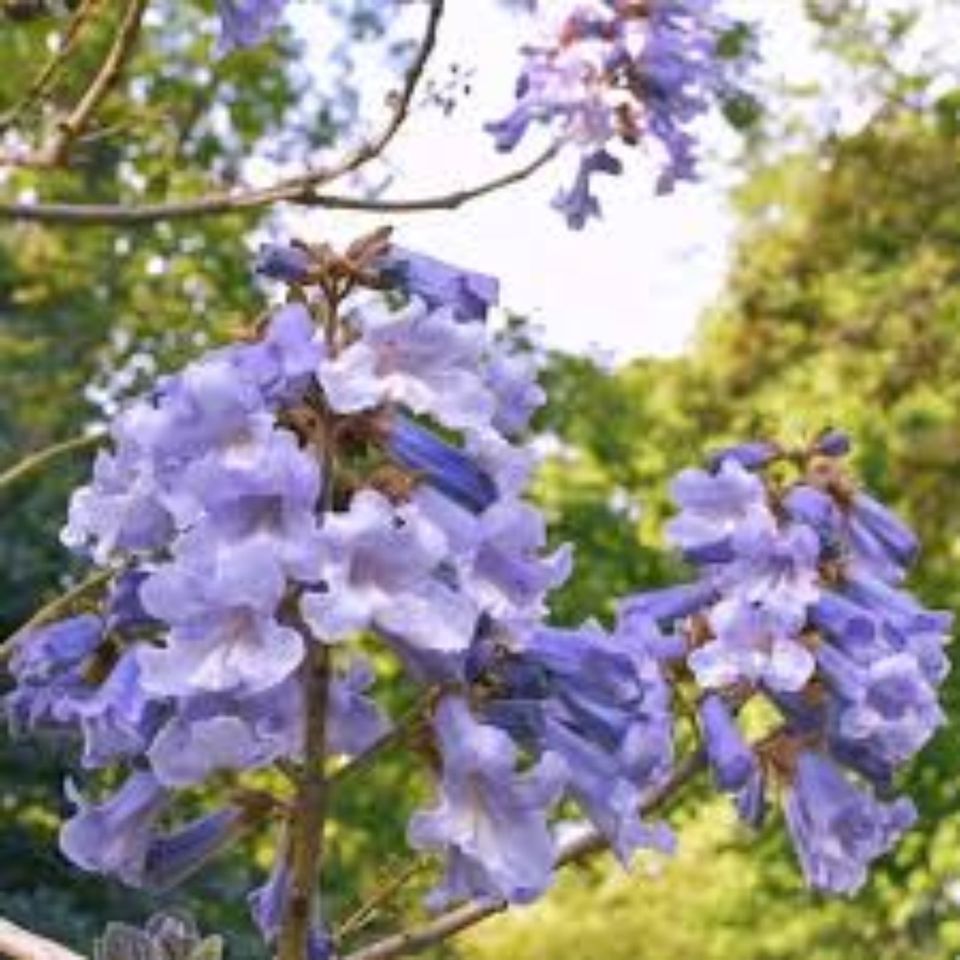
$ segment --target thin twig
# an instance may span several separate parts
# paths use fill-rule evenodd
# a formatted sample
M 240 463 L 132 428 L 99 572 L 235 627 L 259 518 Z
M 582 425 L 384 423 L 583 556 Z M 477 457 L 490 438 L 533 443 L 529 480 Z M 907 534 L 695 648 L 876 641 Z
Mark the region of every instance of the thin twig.
M 372 199 L 319 192 L 321 187 L 355 171 L 381 154 L 390 144 L 407 118 L 419 80 L 435 47 L 445 0 L 431 0 L 431 12 L 418 54 L 408 72 L 403 90 L 396 96 L 389 121 L 377 137 L 363 144 L 335 165 L 283 180 L 264 188 L 213 192 L 200 197 L 153 204 L 84 204 L 20 202 L 0 203 L 0 219 L 77 226 L 99 226 L 132 227 L 173 220 L 248 213 L 276 203 L 286 202 L 312 207 L 374 213 L 412 213 L 456 208 L 530 178 L 557 156 L 562 144 L 556 142 L 523 166 L 475 185 L 441 194 L 422 197 L 390 199 Z
M 6 219 L 55 225 L 133 227 L 165 221 L 249 213 L 273 202 L 288 202 L 311 207 L 373 213 L 412 213 L 454 209 L 530 178 L 557 156 L 559 145 L 555 144 L 523 166 L 470 187 L 432 196 L 390 199 L 371 199 L 324 193 L 284 193 L 275 187 L 270 191 L 249 191 L 232 194 L 215 194 L 199 199 L 140 205 L 0 202 L 0 219 Z
M 115 576 L 117 570 L 106 568 L 92 575 L 65 593 L 57 597 L 41 608 L 0 645 L 0 665 L 6 664 L 14 653 L 18 644 L 30 631 L 55 619 L 67 611 L 76 603 L 91 593 L 104 586 Z
M 0 117 L 0 133 L 5 132 L 42 96 L 72 53 L 84 29 L 91 21 L 91 14 L 103 0 L 83 0 L 72 15 L 56 51 L 37 75 L 22 98 L 12 107 Z
M 339 944 L 370 923 L 381 908 L 390 903 L 399 892 L 419 873 L 425 869 L 428 864 L 427 858 L 417 858 L 399 873 L 387 879 L 371 896 L 343 921 L 335 933 L 335 941 Z
M 503 901 L 467 903 L 444 912 L 422 926 L 393 935 L 346 955 L 342 960 L 385 960 L 417 953 L 435 945 L 508 909 L 510 905 Z M 641 814 L 648 815 L 662 810 L 674 800 L 683 788 L 705 768 L 705 759 L 702 752 L 698 751 L 679 764 L 672 776 L 641 805 Z M 563 847 L 557 859 L 558 866 L 580 862 L 607 848 L 608 842 L 597 830 L 591 830 Z
M 346 780 L 366 769 L 385 752 L 402 742 L 435 702 L 440 688 L 431 688 L 384 734 L 363 751 L 354 757 L 328 777 L 329 787 L 339 786 Z
M 41 151 L 37 159 L 38 165 L 55 166 L 62 164 L 67 158 L 74 140 L 84 131 L 103 101 L 118 81 L 132 54 L 149 0 L 130 0 L 113 43 L 91 84 L 70 113 L 56 122 L 57 130 L 53 138 Z
M 0 491 L 20 481 L 35 471 L 41 469 L 54 460 L 67 454 L 78 451 L 92 449 L 100 445 L 105 439 L 105 434 L 93 434 L 57 443 L 30 455 L 0 474 Z
M 0 956 L 15 960 L 84 960 L 84 958 L 61 945 L 41 937 L 19 927 L 7 920 L 0 918 Z

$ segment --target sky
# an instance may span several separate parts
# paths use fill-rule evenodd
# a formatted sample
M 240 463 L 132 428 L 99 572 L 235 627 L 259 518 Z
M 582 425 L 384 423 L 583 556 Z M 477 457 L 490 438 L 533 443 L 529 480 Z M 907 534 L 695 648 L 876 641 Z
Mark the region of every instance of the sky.
M 706 153 L 713 157 L 698 185 L 681 185 L 673 195 L 658 198 L 652 191 L 653 178 L 640 157 L 629 155 L 626 176 L 604 179 L 600 194 L 606 214 L 581 232 L 570 231 L 549 204 L 557 188 L 568 181 L 575 158 L 568 155 L 533 179 L 458 210 L 396 217 L 399 242 L 501 278 L 503 304 L 540 324 L 549 346 L 624 361 L 639 356 L 671 356 L 682 352 L 690 343 L 701 315 L 720 295 L 734 245 L 737 224 L 728 199 L 736 175 L 734 134 L 715 121 L 702 129 Z M 509 112 L 520 44 L 529 37 L 529 21 L 485 0 L 482 19 L 476 16 L 481 0 L 453 0 L 448 6 L 430 76 L 441 81 L 455 62 L 473 72 L 471 95 L 450 118 L 435 109 L 417 109 L 390 151 L 391 189 L 384 196 L 432 195 L 477 183 L 519 165 L 538 151 L 533 143 L 505 158 L 496 154 L 481 124 Z M 752 20 L 759 29 L 763 54 L 762 85 L 801 84 L 821 79 L 829 65 L 815 53 L 811 29 L 794 0 L 728 0 L 724 9 Z M 297 226 L 305 239 L 356 235 L 375 222 L 355 214 L 299 216 Z M 830 111 L 863 109 L 854 92 Z M 310 22 L 310 5 L 299 7 L 300 29 L 320 29 Z

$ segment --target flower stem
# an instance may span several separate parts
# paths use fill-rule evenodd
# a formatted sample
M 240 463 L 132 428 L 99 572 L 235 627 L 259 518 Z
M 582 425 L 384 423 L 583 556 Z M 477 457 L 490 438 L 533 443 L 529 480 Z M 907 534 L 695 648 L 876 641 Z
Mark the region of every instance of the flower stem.
M 291 888 L 279 940 L 278 960 L 303 960 L 307 957 L 312 924 L 318 919 L 317 906 L 318 887 L 323 857 L 327 796 L 324 766 L 326 751 L 326 721 L 330 666 L 328 647 L 307 636 L 311 647 L 304 670 L 305 724 L 304 759 L 294 803 L 294 814 L 291 825 Z

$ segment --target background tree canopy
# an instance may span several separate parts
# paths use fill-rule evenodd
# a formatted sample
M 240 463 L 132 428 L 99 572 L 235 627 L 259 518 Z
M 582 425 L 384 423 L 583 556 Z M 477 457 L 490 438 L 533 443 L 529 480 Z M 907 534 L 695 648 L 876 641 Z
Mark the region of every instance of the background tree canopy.
M 580 566 L 557 603 L 556 617 L 575 622 L 631 589 L 666 581 L 678 564 L 660 542 L 670 476 L 710 447 L 746 436 L 795 436 L 835 424 L 851 431 L 865 481 L 910 520 L 926 548 L 916 588 L 935 606 L 960 608 L 960 154 L 960 95 L 881 57 L 909 33 L 909 18 L 886 22 L 878 37 L 856 3 L 815 3 L 809 12 L 825 28 L 826 46 L 861 72 L 881 106 L 864 128 L 822 139 L 809 135 L 788 155 L 770 149 L 783 117 L 771 117 L 754 134 L 737 200 L 742 225 L 726 289 L 687 355 L 671 360 L 638 360 L 609 375 L 581 357 L 555 355 L 548 372 L 553 401 L 539 428 L 554 439 L 539 488 L 557 539 L 578 542 Z M 909 785 L 924 819 L 856 901 L 827 903 L 805 893 L 781 834 L 747 837 L 721 801 L 677 814 L 685 821 L 678 860 L 624 876 L 601 863 L 567 876 L 543 905 L 494 923 L 449 952 L 478 960 L 696 957 L 700 960 L 950 958 L 960 952 L 960 789 L 955 728 L 947 728 L 926 752 Z M 6 464 L 22 453 L 77 434 L 145 382 L 146 377 L 255 316 L 262 305 L 247 268 L 257 214 L 109 231 L 4 224 L 0 232 L 0 451 Z M 161 3 L 131 77 L 105 122 L 130 128 L 130 137 L 92 139 L 71 174 L 18 173 L 7 185 L 13 193 L 37 187 L 59 199 L 157 200 L 199 187 L 209 175 L 228 180 L 246 155 L 291 128 L 312 149 L 351 129 L 350 96 L 323 101 L 281 56 L 288 37 L 210 67 L 209 4 Z M 59 859 L 53 837 L 61 781 L 71 768 L 65 751 L 3 741 L 0 768 L 6 828 L 0 834 L 0 913 L 28 923 L 42 915 L 45 932 L 85 948 L 107 917 L 141 919 L 156 903 L 83 877 Z M 79 456 L 0 494 L 0 626 L 8 633 L 72 575 L 56 537 L 69 491 L 87 466 Z M 372 890 L 385 868 L 402 857 L 404 819 L 395 798 L 415 806 L 402 764 L 380 767 L 334 811 L 331 883 L 335 909 L 349 909 L 348 890 Z M 258 840 L 189 887 L 190 902 L 206 927 L 226 934 L 233 958 L 260 955 L 240 896 L 266 852 Z M 29 76 L 40 58 L 47 27 L 42 22 L 0 31 L 0 62 L 9 76 Z M 345 32 L 356 39 L 383 30 L 364 4 L 355 4 Z M 14 89 L 1 86 L 0 113 L 16 100 Z M 960 694 L 948 684 L 948 711 L 960 712 Z M 415 882 L 399 909 L 413 909 L 419 890 Z M 220 106 L 213 120 L 206 108 L 215 97 Z M 56 89 L 69 99 L 69 76 Z

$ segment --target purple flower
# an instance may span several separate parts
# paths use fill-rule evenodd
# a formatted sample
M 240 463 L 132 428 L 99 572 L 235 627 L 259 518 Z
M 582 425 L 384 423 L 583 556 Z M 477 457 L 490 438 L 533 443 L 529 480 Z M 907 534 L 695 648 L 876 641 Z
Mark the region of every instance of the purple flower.
M 320 369 L 320 380 L 331 407 L 338 412 L 346 414 L 375 408 L 386 402 L 400 404 L 414 413 L 433 416 L 442 424 L 454 429 L 482 428 L 488 424 L 495 411 L 495 400 L 481 377 L 486 332 L 481 324 L 459 323 L 450 309 L 431 310 L 417 300 L 402 310 L 394 312 L 377 303 L 355 312 L 353 319 L 360 336 L 336 358 L 324 361 Z
M 734 461 L 747 470 L 753 471 L 767 466 L 779 457 L 781 453 L 780 449 L 776 444 L 766 441 L 750 441 L 723 448 L 710 456 L 708 462 L 711 471 L 719 472 L 726 461 Z
M 286 835 L 277 852 L 271 871 L 265 883 L 250 894 L 248 898 L 251 914 L 264 941 L 269 946 L 275 946 L 281 934 L 283 921 L 287 911 L 292 888 L 289 841 Z M 313 918 L 309 932 L 307 960 L 333 960 L 333 943 L 319 915 L 319 911 L 315 911 L 318 915 Z
M 852 446 L 850 437 L 845 431 L 831 428 L 824 431 L 814 442 L 813 449 L 824 456 L 839 457 L 847 455 L 851 450 Z
M 308 279 L 315 268 L 314 262 L 308 251 L 302 247 L 291 244 L 284 245 L 268 243 L 261 245 L 257 253 L 254 268 L 257 273 L 269 278 L 292 284 L 302 284 Z
M 935 731 L 946 719 L 938 701 L 936 688 L 931 685 L 914 657 L 906 653 L 898 653 L 875 660 L 863 669 L 850 663 L 842 691 L 843 701 L 838 704 L 835 734 L 838 738 L 856 744 L 859 750 L 867 749 L 881 763 L 893 769 L 909 760 L 926 744 Z
M 919 549 L 917 538 L 892 512 L 869 495 L 861 493 L 854 497 L 848 511 L 849 532 L 855 559 L 882 578 L 891 582 L 900 582 L 906 568 L 914 562 Z
M 587 155 L 580 160 L 574 183 L 569 190 L 560 190 L 553 201 L 553 207 L 563 214 L 568 226 L 575 230 L 582 230 L 590 218 L 601 218 L 601 209 L 599 201 L 592 191 L 592 177 L 599 173 L 615 176 L 622 173 L 623 163 L 603 149 Z
M 791 633 L 799 630 L 806 620 L 809 609 L 820 597 L 819 579 L 820 544 L 815 532 L 802 524 L 791 524 L 781 527 L 761 519 L 757 524 L 745 524 L 734 533 L 731 544 L 734 556 L 731 563 L 718 572 L 722 587 L 731 598 L 758 607 L 773 626 Z
M 274 310 L 259 340 L 234 347 L 229 356 L 234 366 L 244 378 L 257 384 L 266 403 L 270 405 L 299 399 L 314 379 L 317 368 L 325 353 L 324 345 L 318 338 L 316 326 L 308 310 L 303 304 L 291 303 Z
M 306 594 L 302 602 L 303 614 L 317 635 L 327 642 L 337 642 L 371 626 L 421 647 L 443 651 L 465 650 L 472 637 L 477 613 L 471 602 L 435 575 L 446 549 L 445 540 L 432 524 L 424 522 L 413 505 L 397 508 L 378 493 L 367 490 L 355 496 L 348 511 L 331 515 L 324 526 L 322 563 L 323 581 L 320 590 Z
M 391 245 L 390 250 L 378 260 L 376 266 L 388 282 L 401 288 L 408 296 L 420 299 L 430 310 L 449 309 L 454 317 L 461 321 L 482 320 L 486 318 L 490 308 L 499 301 L 499 281 L 492 277 L 464 269 L 397 245 Z
M 672 190 L 678 181 L 695 179 L 697 154 L 693 126 L 698 120 L 737 91 L 735 82 L 754 58 L 751 50 L 724 43 L 734 25 L 714 12 L 712 0 L 656 0 L 640 16 L 631 4 L 607 3 L 573 9 L 547 43 L 526 48 L 513 110 L 501 119 L 486 125 L 500 151 L 513 151 L 533 124 L 547 124 L 564 141 L 577 145 L 585 156 L 572 189 L 560 193 L 554 203 L 574 229 L 581 229 L 590 217 L 599 215 L 599 206 L 590 189 L 589 177 L 593 172 L 620 173 L 620 161 L 608 152 L 612 144 L 652 148 L 660 167 L 657 188 L 660 193 Z
M 686 558 L 697 564 L 732 560 L 731 541 L 734 534 L 751 523 L 764 524 L 771 520 L 766 503 L 766 494 L 762 482 L 735 459 L 723 460 L 715 473 L 690 469 L 682 471 L 671 484 L 671 495 L 681 509 L 680 514 L 668 523 L 666 530 L 668 540 L 683 551 Z
M 375 675 L 370 663 L 358 658 L 350 664 L 347 670 L 334 677 L 330 686 L 326 732 L 327 746 L 329 753 L 353 756 L 361 754 L 389 732 L 390 724 L 375 702 L 367 693 L 375 680 Z
M 431 895 L 431 904 L 438 907 L 453 900 L 484 897 L 524 903 L 534 899 L 546 889 L 552 878 L 554 844 L 546 820 L 547 812 L 563 789 L 561 768 L 548 758 L 521 775 L 516 770 L 516 749 L 509 737 L 496 728 L 476 721 L 461 698 L 445 697 L 438 706 L 434 723 L 443 761 L 439 801 L 435 808 L 418 812 L 409 823 L 408 840 L 416 849 L 442 851 L 448 858 L 444 879 Z
M 467 571 L 473 594 L 485 610 L 494 615 L 505 615 L 509 613 L 536 613 L 541 610 L 546 594 L 567 580 L 573 567 L 570 545 L 562 546 L 551 555 L 541 556 L 547 542 L 544 519 L 535 508 L 520 501 L 503 500 L 493 506 L 479 518 L 475 533 L 475 546 Z
M 222 54 L 228 53 L 237 48 L 254 46 L 262 42 L 278 24 L 286 4 L 286 0 L 217 0 L 217 11 L 221 20 L 221 34 L 218 48 Z
M 384 432 L 387 450 L 397 463 L 419 475 L 429 484 L 464 508 L 475 513 L 481 513 L 497 499 L 498 493 L 493 480 L 467 455 L 442 439 L 431 430 L 402 415 L 397 415 L 390 418 Z
M 11 661 L 11 671 L 19 683 L 39 686 L 47 683 L 78 667 L 96 650 L 103 640 L 104 624 L 100 617 L 89 613 L 33 628 L 16 645 Z
M 717 787 L 723 792 L 735 793 L 744 789 L 756 772 L 757 762 L 728 707 L 721 697 L 709 694 L 700 704 L 699 713 L 705 747 Z
M 484 381 L 496 399 L 496 409 L 492 422 L 492 435 L 516 436 L 526 430 L 533 415 L 546 401 L 546 394 L 538 382 L 539 372 L 546 362 L 542 351 L 530 338 L 529 331 L 508 331 L 501 334 L 489 346 Z
M 78 696 L 69 708 L 72 718 L 81 728 L 84 740 L 83 765 L 89 768 L 102 768 L 119 759 L 137 757 L 148 747 L 159 725 L 163 712 L 162 704 L 146 692 L 142 684 L 137 648 L 133 647 L 123 652 L 105 680 L 98 686 L 89 685 L 84 696 Z
M 712 582 L 702 581 L 686 584 L 681 584 L 637 594 L 622 601 L 620 608 L 620 616 L 627 618 L 637 616 L 643 616 L 660 623 L 670 623 L 700 612 L 717 599 L 717 588 Z
M 296 631 L 277 622 L 275 614 L 284 594 L 285 583 L 277 561 L 253 541 L 217 551 L 204 544 L 157 571 L 142 587 L 141 595 L 148 612 L 172 626 L 164 648 L 144 648 L 139 653 L 143 686 L 156 696 L 180 696 L 198 693 L 261 692 L 278 684 L 295 670 L 304 656 L 304 642 Z
M 794 778 L 786 799 L 785 809 L 787 822 L 804 874 L 811 886 L 826 891 L 847 894 L 855 893 L 866 881 L 868 867 L 873 860 L 889 851 L 904 832 L 912 826 L 917 815 L 910 800 L 901 799 L 889 804 L 880 803 L 853 786 L 830 761 L 812 752 L 803 752 L 797 758 Z
M 194 696 L 179 703 L 177 711 L 157 734 L 146 754 L 151 768 L 161 782 L 172 787 L 183 787 L 201 783 L 213 774 L 226 771 L 241 771 L 264 767 L 280 758 L 296 758 L 300 754 L 303 735 L 302 696 L 299 683 L 293 676 L 276 687 L 251 696 L 240 696 L 223 694 Z
M 60 846 L 64 855 L 81 869 L 116 877 L 131 886 L 142 886 L 148 852 L 154 839 L 158 820 L 169 804 L 169 794 L 151 773 L 144 772 L 132 773 L 115 794 L 101 805 L 88 803 L 71 782 L 67 782 L 67 795 L 78 809 L 60 830 Z
M 118 456 L 101 450 L 95 459 L 92 484 L 75 491 L 71 499 L 67 524 L 62 533 L 63 543 L 71 549 L 82 551 L 89 549 L 96 562 L 105 562 L 117 553 L 132 553 L 152 551 L 164 545 L 174 534 L 173 518 L 158 498 L 157 484 L 149 464 Z
M 732 685 L 742 680 L 754 683 L 762 682 L 775 690 L 795 691 L 801 689 L 811 677 L 815 668 L 814 658 L 808 649 L 792 632 L 783 629 L 776 617 L 771 617 L 760 601 L 723 600 L 712 608 L 708 619 L 715 638 L 692 651 L 688 660 L 700 685 L 706 689 L 717 689 Z
M 638 847 L 671 848 L 673 838 L 664 826 L 643 824 L 638 815 L 641 800 L 670 774 L 673 755 L 673 734 L 668 691 L 658 666 L 634 635 L 618 634 L 612 638 L 590 625 L 579 630 L 539 628 L 515 640 L 516 652 L 504 660 L 495 657 L 489 670 L 498 694 L 487 709 L 491 720 L 543 753 L 554 754 L 564 762 L 569 793 L 626 864 Z
M 229 807 L 204 815 L 172 832 L 155 837 L 148 847 L 144 861 L 142 878 L 134 885 L 153 890 L 164 891 L 186 880 L 232 844 L 245 826 L 244 816 L 238 809 Z
M 191 529 L 178 543 L 178 552 L 185 555 L 195 550 L 204 551 L 204 545 L 216 542 L 225 547 L 260 550 L 265 557 L 272 557 L 286 575 L 306 583 L 319 579 L 318 558 L 321 536 L 316 514 L 321 482 L 318 462 L 300 449 L 292 434 L 283 430 L 271 430 L 225 452 L 210 454 L 198 459 L 185 470 L 180 485 L 180 510 L 183 515 L 195 514 Z

